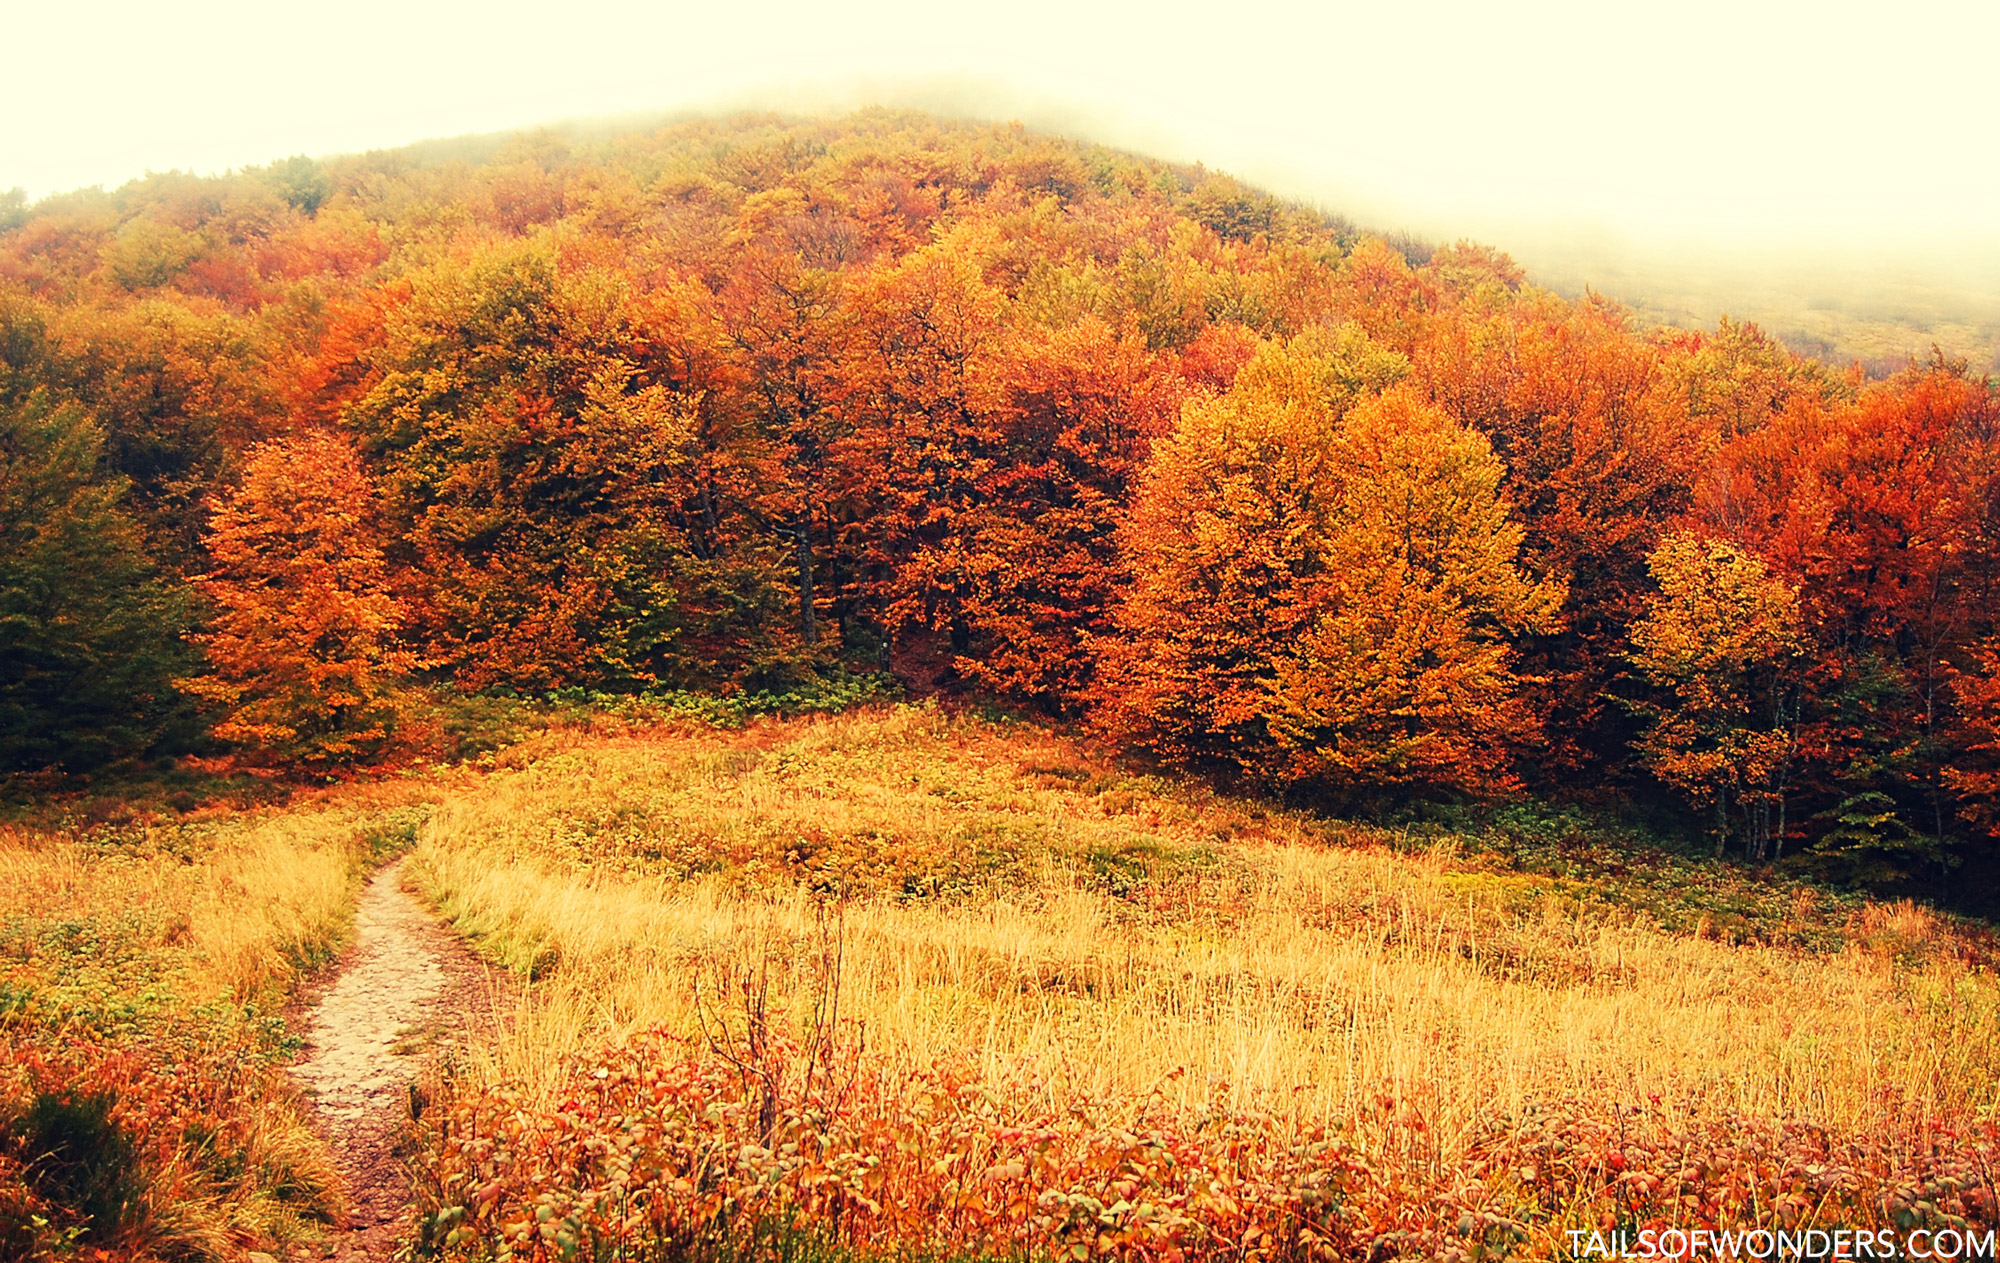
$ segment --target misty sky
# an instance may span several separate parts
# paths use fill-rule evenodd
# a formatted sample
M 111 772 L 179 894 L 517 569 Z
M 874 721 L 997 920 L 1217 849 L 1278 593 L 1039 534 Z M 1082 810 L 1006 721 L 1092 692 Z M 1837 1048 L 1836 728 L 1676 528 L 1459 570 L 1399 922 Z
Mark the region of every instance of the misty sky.
M 973 5 L 911 2 L 726 4 L 374 0 L 315 6 L 228 2 L 73 5 L 3 0 L 5 132 L 0 132 L 0 188 L 22 185 L 34 196 L 175 167 L 209 173 L 299 152 L 325 154 L 585 117 L 691 108 L 826 108 L 876 101 L 1019 119 L 1175 159 L 1196 159 L 1384 227 L 1491 240 L 1528 258 L 1554 244 L 1838 254 L 1849 262 L 2000 254 L 2000 164 L 1992 159 L 2000 3 L 1443 2 L 1286 5 L 1104 5 L 1065 0 Z

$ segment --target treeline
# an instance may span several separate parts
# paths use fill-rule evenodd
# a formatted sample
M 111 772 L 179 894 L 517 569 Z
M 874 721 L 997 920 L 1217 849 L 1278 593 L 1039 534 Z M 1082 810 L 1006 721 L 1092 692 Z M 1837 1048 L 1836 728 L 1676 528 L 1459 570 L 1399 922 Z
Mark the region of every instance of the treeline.
M 1878 382 L 1795 357 L 1752 325 L 1646 333 L 1608 300 L 1560 301 L 1488 248 L 1400 249 L 1223 177 L 1025 132 L 871 112 L 837 122 L 707 121 L 588 143 L 549 136 L 269 166 L 213 180 L 169 175 L 10 209 L 0 257 L 0 765 L 76 772 L 163 751 L 329 774 L 420 748 L 424 690 L 782 690 L 845 671 L 878 671 L 1083 720 L 1170 761 L 1353 807 L 1427 796 L 1541 795 L 1673 802 L 1722 849 L 1759 861 L 1786 854 L 1876 880 L 1989 872 L 2000 815 L 2000 405 L 1992 382 L 1940 357 Z

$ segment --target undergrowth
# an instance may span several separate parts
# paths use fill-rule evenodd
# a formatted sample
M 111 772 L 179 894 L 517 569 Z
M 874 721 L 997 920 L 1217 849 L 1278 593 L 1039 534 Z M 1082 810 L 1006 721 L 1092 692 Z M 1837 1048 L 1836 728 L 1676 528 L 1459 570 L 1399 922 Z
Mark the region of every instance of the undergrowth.
M 246 1249 L 314 1243 L 338 1211 L 342 1194 L 326 1149 L 309 1131 L 285 1068 L 300 1047 L 282 1013 L 297 982 L 330 964 L 349 935 L 352 900 L 362 874 L 387 854 L 412 844 L 423 805 L 378 794 L 373 801 L 247 814 L 216 807 L 0 830 L 0 1258 L 238 1261 Z
M 1992 1175 L 2000 1082 L 2000 1002 L 1989 929 L 1910 903 L 1876 903 L 1773 874 L 1706 864 L 1577 816 L 1500 812 L 1450 828 L 1343 823 L 1144 774 L 1039 726 L 902 706 L 727 730 L 691 726 L 553 732 L 500 755 L 492 777 L 445 802 L 420 834 L 413 871 L 453 924 L 531 985 L 511 1041 L 439 1082 L 426 1134 L 429 1246 L 451 1258 L 786 1258 L 761 1232 L 772 1224 L 841 1258 L 918 1258 L 989 1250 L 1047 1258 L 1545 1257 L 1573 1226 L 1994 1223 Z

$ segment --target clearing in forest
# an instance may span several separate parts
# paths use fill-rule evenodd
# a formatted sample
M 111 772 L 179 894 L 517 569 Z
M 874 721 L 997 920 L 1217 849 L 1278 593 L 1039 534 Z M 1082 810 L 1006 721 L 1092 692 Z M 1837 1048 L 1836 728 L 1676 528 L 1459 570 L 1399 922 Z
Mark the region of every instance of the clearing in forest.
M 0 943 L 6 968 L 0 1086 L 13 1127 L 0 1169 L 0 1255 L 227 1260 L 418 1253 L 443 1259 L 1292 1258 L 1567 1254 L 1569 1230 L 1710 1225 L 1992 1227 L 2000 1087 L 2000 994 L 1991 928 L 1713 864 L 1530 808 L 1394 830 L 1343 823 L 1136 772 L 1046 728 L 894 706 L 734 729 L 596 719 L 529 738 L 476 767 L 295 795 L 289 804 L 12 828 L 0 849 Z
M 1620 879 L 1586 880 L 1609 856 L 1579 825 L 1524 818 L 1509 849 L 1440 830 L 1386 833 L 1124 772 L 1049 731 L 906 706 L 747 730 L 551 736 L 515 749 L 493 775 L 439 808 L 410 860 L 412 879 L 456 929 L 533 986 L 511 1039 L 449 1080 L 425 1130 L 429 1241 L 453 1259 L 538 1248 L 666 1258 L 695 1241 L 734 1251 L 762 1233 L 850 1250 L 963 1254 L 1046 1249 L 1168 1257 L 1231 1245 L 1265 1258 L 1499 1247 L 1554 1253 L 1566 1229 L 1649 1223 L 1885 1223 L 1901 1214 L 1992 1223 L 2000 1010 L 1991 934 L 1908 905 L 1876 905 L 1658 854 L 1622 856 Z

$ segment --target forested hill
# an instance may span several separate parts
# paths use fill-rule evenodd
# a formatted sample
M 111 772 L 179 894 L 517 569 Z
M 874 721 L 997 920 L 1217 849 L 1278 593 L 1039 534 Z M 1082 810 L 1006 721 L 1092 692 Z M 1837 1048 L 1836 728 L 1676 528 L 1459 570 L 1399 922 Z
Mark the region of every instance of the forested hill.
M 1994 384 L 1942 359 L 1872 384 L 1796 357 L 1752 326 L 1648 332 L 1608 300 L 1560 301 L 1491 248 L 1400 249 L 1224 177 L 1010 128 L 869 112 L 837 121 L 711 120 L 586 142 L 546 136 L 273 165 L 212 180 L 170 175 L 5 210 L 0 253 L 0 763 L 17 772 L 181 752 L 321 775 L 408 757 L 437 738 L 422 699 L 439 691 L 781 691 L 870 671 L 1075 718 L 1163 760 L 1349 805 L 1443 795 L 1655 796 L 1750 860 L 1797 852 L 1856 875 L 1938 877 L 1991 856 L 2000 782 L 2000 441 Z

